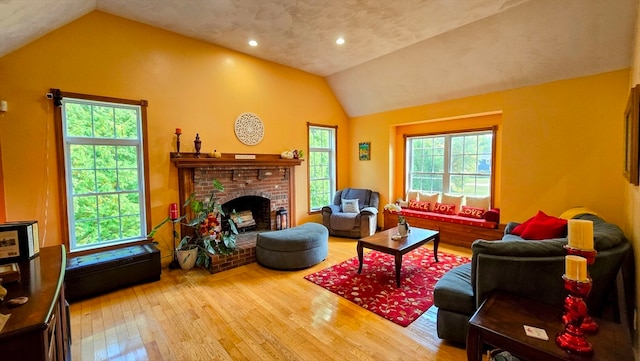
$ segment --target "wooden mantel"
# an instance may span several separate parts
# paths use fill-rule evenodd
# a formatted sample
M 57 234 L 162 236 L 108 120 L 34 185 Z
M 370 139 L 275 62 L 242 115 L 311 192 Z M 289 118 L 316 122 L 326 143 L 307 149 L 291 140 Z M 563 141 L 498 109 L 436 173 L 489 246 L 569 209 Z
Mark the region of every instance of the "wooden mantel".
M 291 167 L 301 165 L 303 159 L 282 159 L 279 154 L 245 154 L 225 153 L 219 158 L 214 157 L 210 154 L 206 153 L 201 153 L 197 157 L 195 153 L 182 153 L 171 152 L 170 155 L 171 160 L 177 168 L 202 168 L 218 166 L 228 167 L 249 166 L 258 166 L 267 167 L 271 166 L 284 167 Z
M 231 170 L 233 180 L 241 176 L 243 169 L 258 169 L 258 180 L 265 179 L 271 175 L 265 168 L 278 168 L 285 169 L 282 177 L 288 184 L 288 189 L 289 193 L 285 207 L 289 210 L 289 222 L 293 227 L 295 223 L 295 184 L 293 168 L 302 164 L 302 159 L 282 159 L 279 154 L 245 154 L 223 153 L 221 157 L 217 158 L 208 153 L 201 153 L 197 157 L 195 153 L 182 153 L 171 152 L 170 157 L 171 161 L 178 169 L 179 204 L 185 204 L 186 200 L 195 192 L 194 181 L 194 175 L 197 170 L 210 168 Z M 180 212 L 183 216 L 185 211 L 191 219 L 190 209 L 181 208 Z M 181 229 L 182 234 L 187 234 L 188 230 L 184 224 Z

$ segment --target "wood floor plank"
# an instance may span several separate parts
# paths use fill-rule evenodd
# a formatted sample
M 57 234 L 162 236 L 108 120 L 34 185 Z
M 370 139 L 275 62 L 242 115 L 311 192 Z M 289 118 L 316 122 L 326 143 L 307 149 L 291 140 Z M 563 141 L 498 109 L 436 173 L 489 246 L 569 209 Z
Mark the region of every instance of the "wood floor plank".
M 397 325 L 304 279 L 304 276 L 356 256 L 356 240 L 330 237 L 329 257 L 319 264 L 304 270 L 280 271 L 264 268 L 255 263 L 216 274 L 210 274 L 203 269 L 185 270 L 163 269 L 160 281 L 136 286 L 70 304 L 73 360 L 151 360 L 155 361 L 230 360 L 281 360 L 285 361 L 310 360 L 433 360 L 454 361 L 467 359 L 465 350 L 437 339 L 435 324 L 436 313 L 433 307 L 406 328 Z M 466 256 L 471 253 L 466 249 L 441 244 L 440 251 Z

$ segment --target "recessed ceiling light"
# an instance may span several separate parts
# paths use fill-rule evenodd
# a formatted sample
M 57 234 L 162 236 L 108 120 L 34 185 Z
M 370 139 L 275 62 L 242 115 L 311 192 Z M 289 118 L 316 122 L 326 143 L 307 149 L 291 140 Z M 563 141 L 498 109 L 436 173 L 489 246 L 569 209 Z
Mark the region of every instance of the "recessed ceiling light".
M 343 37 L 339 37 L 336 41 L 336 44 L 341 45 L 345 43 L 345 41 Z
M 250 40 L 249 43 L 250 46 L 255 47 L 258 45 L 258 42 L 254 40 Z

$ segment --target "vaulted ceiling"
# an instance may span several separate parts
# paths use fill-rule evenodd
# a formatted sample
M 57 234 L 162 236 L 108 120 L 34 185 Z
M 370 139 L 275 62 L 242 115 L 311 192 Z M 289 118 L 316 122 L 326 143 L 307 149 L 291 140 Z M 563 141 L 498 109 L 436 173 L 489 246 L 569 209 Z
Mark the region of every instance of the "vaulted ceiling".
M 630 66 L 636 14 L 637 0 L 288 0 L 0 0 L 0 57 L 95 9 L 209 42 L 227 48 L 325 77 L 349 116 L 364 115 L 389 110 L 626 68 Z M 259 43 L 255 48 L 247 45 L 251 38 Z M 343 45 L 335 44 L 338 37 L 346 39 Z

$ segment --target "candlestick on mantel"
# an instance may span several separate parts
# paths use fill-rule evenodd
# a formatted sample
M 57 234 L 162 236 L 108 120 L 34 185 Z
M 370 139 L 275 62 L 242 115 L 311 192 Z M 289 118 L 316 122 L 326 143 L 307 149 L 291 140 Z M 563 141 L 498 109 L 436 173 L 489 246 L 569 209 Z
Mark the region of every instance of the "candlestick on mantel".
M 174 221 L 178 219 L 178 210 L 177 203 L 171 203 L 170 205 L 169 212 L 169 216 L 172 221 Z
M 575 249 L 588 250 L 594 250 L 593 226 L 593 222 L 588 220 L 574 219 L 570 219 L 568 222 L 568 246 Z
M 182 134 L 181 129 L 182 128 L 177 128 L 175 129 L 176 141 L 176 157 L 180 157 L 180 135 Z
M 566 255 L 565 258 L 565 274 L 567 278 L 575 281 L 584 282 L 588 280 L 587 271 L 587 260 L 583 257 L 572 255 Z

